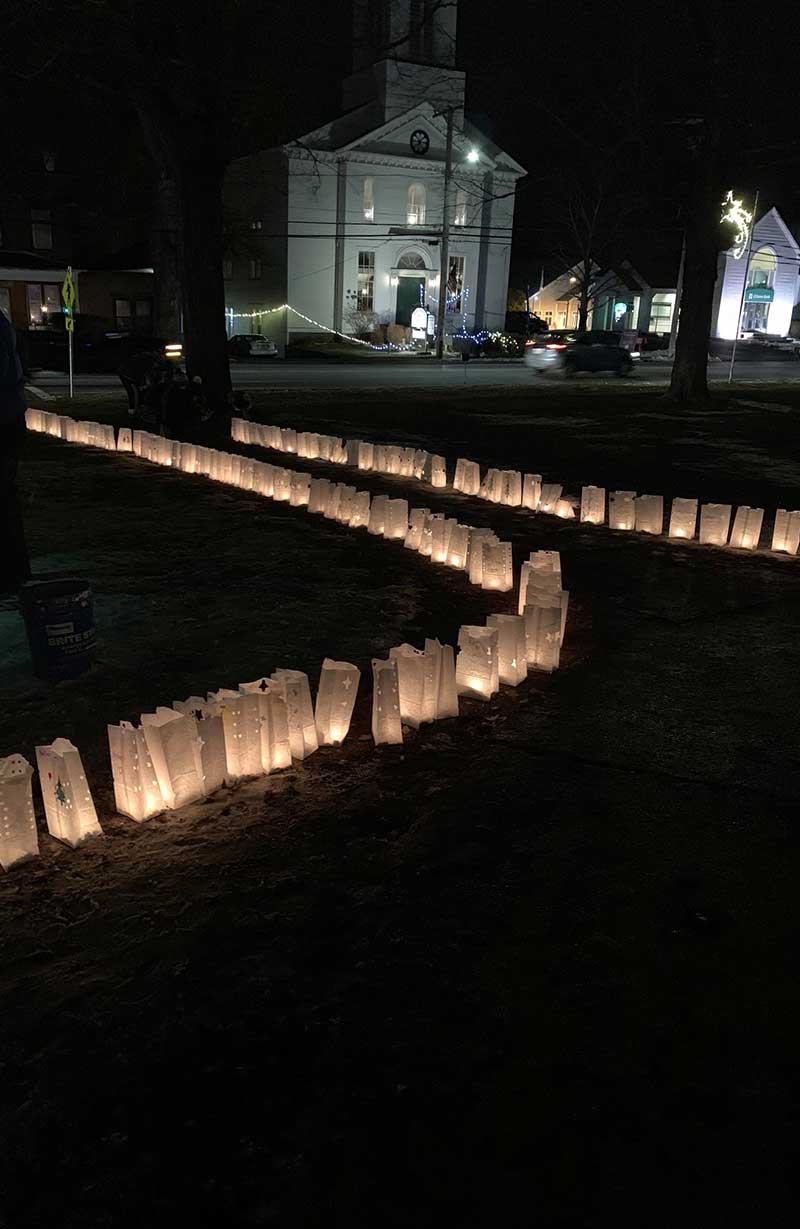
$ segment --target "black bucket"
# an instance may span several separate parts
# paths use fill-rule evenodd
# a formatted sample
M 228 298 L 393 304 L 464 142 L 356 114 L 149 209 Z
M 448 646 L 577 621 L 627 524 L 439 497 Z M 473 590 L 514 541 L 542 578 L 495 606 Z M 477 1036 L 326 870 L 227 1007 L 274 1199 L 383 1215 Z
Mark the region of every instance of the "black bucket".
M 65 578 L 57 580 L 28 582 L 21 587 L 21 607 L 26 626 L 34 670 L 38 677 L 53 680 L 71 678 L 81 674 L 93 664 L 96 642 L 92 592 L 87 580 L 76 578 Z

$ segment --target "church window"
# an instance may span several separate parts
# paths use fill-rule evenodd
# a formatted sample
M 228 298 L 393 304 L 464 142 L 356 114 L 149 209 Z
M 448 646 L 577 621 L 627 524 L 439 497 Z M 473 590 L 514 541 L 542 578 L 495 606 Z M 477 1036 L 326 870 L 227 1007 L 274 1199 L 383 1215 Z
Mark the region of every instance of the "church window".
M 255 280 L 262 278 L 262 261 L 259 259 L 250 259 L 250 279 Z
M 407 225 L 421 225 L 425 223 L 426 203 L 426 191 L 424 186 L 418 183 L 414 183 L 409 186 L 407 200 Z
M 375 251 L 359 251 L 358 259 L 357 309 L 361 311 L 373 311 L 374 301 L 375 257 Z
M 455 310 L 461 310 L 461 302 L 464 285 L 464 272 L 465 260 L 464 256 L 449 256 L 449 269 L 447 287 L 447 303 Z
M 466 191 L 462 188 L 458 188 L 456 194 L 455 209 L 453 223 L 457 226 L 466 226 L 466 221 L 467 204 L 466 199 Z
M 374 182 L 372 177 L 365 177 L 363 188 L 363 215 L 365 220 L 370 222 L 374 221 Z
M 407 252 L 400 256 L 397 267 L 400 269 L 407 269 L 424 271 L 426 268 L 425 262 L 422 256 L 415 252 Z

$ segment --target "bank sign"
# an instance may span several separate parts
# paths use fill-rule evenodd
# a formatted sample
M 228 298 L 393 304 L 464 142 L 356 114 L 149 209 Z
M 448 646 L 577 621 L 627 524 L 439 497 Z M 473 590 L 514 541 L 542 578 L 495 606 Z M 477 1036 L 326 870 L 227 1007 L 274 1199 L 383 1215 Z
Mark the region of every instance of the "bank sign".
M 772 288 L 760 286 L 755 286 L 746 288 L 745 295 L 745 302 L 769 303 L 773 302 L 774 292 Z

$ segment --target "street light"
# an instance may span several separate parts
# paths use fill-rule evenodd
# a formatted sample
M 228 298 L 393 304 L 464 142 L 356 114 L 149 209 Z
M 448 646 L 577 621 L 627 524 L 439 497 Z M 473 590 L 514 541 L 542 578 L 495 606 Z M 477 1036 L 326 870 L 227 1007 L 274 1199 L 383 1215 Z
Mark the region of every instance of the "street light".
M 467 161 L 471 163 L 477 163 L 480 156 L 478 150 L 472 147 L 467 154 Z

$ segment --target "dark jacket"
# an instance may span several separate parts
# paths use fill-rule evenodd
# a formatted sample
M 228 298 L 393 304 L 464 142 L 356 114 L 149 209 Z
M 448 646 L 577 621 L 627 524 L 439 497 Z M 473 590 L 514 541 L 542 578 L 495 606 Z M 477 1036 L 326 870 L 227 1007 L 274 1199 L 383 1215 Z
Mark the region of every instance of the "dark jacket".
M 23 366 L 18 353 L 15 330 L 5 315 L 0 310 L 0 425 L 10 424 L 24 416 L 26 407 L 24 391 L 24 375 Z

